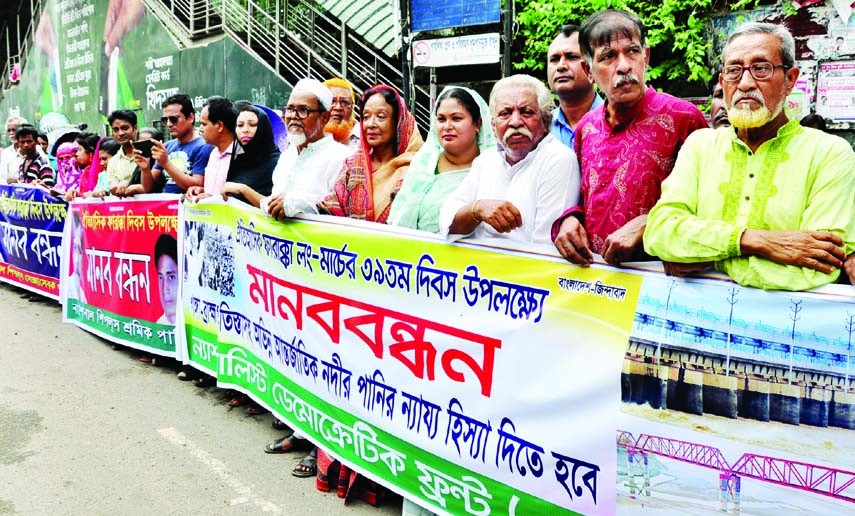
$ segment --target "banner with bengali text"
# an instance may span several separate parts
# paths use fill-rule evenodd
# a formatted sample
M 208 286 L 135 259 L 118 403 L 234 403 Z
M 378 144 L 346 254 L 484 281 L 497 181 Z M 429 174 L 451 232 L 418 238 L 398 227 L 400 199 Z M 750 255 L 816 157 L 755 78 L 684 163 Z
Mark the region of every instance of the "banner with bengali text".
M 164 356 L 175 356 L 175 332 L 180 268 L 177 239 L 177 227 L 179 195 L 158 194 L 120 200 L 115 198 L 73 201 L 65 229 L 66 249 L 63 253 L 63 276 L 62 287 L 63 320 L 117 343 Z
M 616 460 L 615 434 L 620 395 L 618 379 L 642 278 L 621 271 L 574 268 L 555 258 L 510 250 L 468 245 L 447 245 L 444 241 L 342 219 L 324 218 L 322 222 L 275 222 L 247 208 L 219 203 L 184 206 L 181 238 L 185 256 L 182 293 L 186 361 L 217 376 L 219 385 L 245 391 L 309 438 L 357 470 L 439 514 L 610 514 L 615 512 Z
M 60 287 L 60 265 L 63 227 L 67 210 L 67 202 L 52 197 L 43 188 L 26 185 L 0 185 L 0 280 L 58 300 Z

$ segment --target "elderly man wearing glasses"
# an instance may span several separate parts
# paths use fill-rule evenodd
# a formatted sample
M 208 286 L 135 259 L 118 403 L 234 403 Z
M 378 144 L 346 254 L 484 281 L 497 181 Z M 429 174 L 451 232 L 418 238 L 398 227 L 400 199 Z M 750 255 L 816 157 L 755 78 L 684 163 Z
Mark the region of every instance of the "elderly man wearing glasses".
M 352 85 L 346 80 L 339 78 L 332 78 L 322 83 L 329 88 L 333 96 L 330 108 L 330 119 L 323 130 L 333 136 L 335 140 L 355 150 L 359 145 L 361 131 L 354 110 L 356 96 Z
M 663 183 L 662 195 L 649 216 L 643 239 L 646 251 L 664 260 L 666 273 L 681 276 L 713 266 L 741 284 L 767 289 L 806 290 L 837 280 L 845 256 L 855 250 L 855 155 L 846 140 L 798 125 L 798 120 L 789 120 L 783 109 L 800 73 L 794 62 L 795 45 L 792 35 L 782 26 L 762 23 L 748 23 L 738 27 L 728 39 L 723 54 L 721 81 L 730 122 L 734 128 L 705 129 L 692 134 L 685 142 L 670 177 Z
M 295 216 L 304 213 L 316 214 L 318 202 L 330 191 L 345 160 L 352 152 L 348 147 L 337 142 L 323 130 L 329 121 L 333 96 L 330 89 L 315 79 L 301 79 L 295 86 L 283 111 L 288 133 L 288 148 L 280 157 L 272 176 L 273 185 L 271 197 L 265 197 L 244 184 L 227 184 L 224 193 L 240 193 L 252 204 L 258 207 L 266 214 L 276 219 Z

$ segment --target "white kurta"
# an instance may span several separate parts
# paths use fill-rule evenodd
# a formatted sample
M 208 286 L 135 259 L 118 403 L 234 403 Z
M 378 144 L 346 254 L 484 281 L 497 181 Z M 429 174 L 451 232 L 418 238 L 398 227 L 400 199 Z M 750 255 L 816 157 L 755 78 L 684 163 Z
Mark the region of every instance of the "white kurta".
M 346 158 L 352 154 L 353 150 L 335 141 L 329 134 L 320 140 L 309 144 L 302 152 L 298 153 L 295 145 L 289 145 L 288 149 L 281 155 L 273 174 L 273 185 L 271 197 L 283 194 L 286 217 L 292 217 L 303 213 L 318 214 L 316 204 L 331 191 Z M 267 215 L 270 196 L 261 200 L 260 209 Z
M 499 233 L 486 223 L 479 224 L 473 234 L 477 238 L 506 238 L 522 242 L 549 243 L 552 222 L 561 215 L 564 209 L 579 202 L 580 188 L 580 172 L 573 150 L 563 145 L 553 135 L 547 135 L 528 156 L 513 166 L 507 163 L 503 150 L 486 149 L 476 158 L 468 175 L 444 204 L 440 212 L 439 224 L 442 236 L 455 239 L 470 235 L 449 235 L 449 229 L 458 211 L 478 200 L 505 200 L 511 202 L 521 213 L 523 225 L 507 234 Z

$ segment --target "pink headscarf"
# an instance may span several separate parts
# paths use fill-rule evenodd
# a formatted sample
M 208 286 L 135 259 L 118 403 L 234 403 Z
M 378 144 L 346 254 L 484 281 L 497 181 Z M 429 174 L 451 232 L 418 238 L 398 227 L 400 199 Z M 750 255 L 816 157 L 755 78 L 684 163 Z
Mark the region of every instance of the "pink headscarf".
M 77 188 L 79 184 L 83 170 L 79 166 L 77 162 L 76 156 L 79 146 L 76 142 L 67 142 L 60 145 L 56 153 L 57 159 L 57 175 L 56 188 L 60 191 L 65 192 L 72 188 Z
M 80 178 L 79 185 L 79 193 L 81 194 L 92 191 L 94 190 L 97 184 L 98 176 L 101 172 L 103 168 L 100 158 L 99 152 L 101 143 L 107 138 L 103 137 L 99 139 L 94 151 L 92 162 L 83 172 Z

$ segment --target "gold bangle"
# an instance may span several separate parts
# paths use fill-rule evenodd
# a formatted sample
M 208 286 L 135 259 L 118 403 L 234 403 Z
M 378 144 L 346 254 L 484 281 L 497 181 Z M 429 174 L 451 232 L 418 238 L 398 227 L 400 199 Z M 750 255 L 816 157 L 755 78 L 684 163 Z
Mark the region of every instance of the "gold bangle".
M 482 222 L 482 220 L 477 217 L 476 211 L 476 207 L 479 200 L 476 200 L 472 203 L 470 212 L 473 219 L 477 222 Z

